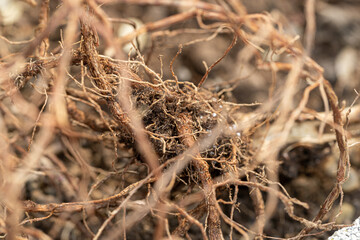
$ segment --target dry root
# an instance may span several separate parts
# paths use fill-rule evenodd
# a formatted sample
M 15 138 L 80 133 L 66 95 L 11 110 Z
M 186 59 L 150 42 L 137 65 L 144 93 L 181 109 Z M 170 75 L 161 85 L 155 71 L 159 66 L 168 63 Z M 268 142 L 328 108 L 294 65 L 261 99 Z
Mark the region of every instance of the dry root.
M 100 8 L 101 1 L 66 1 L 48 18 L 49 1 L 42 0 L 40 20 L 36 37 L 21 53 L 3 59 L 1 65 L 1 159 L 0 166 L 1 200 L 0 233 L 12 240 L 21 236 L 43 239 L 58 238 L 70 230 L 70 239 L 89 238 L 142 238 L 150 232 L 155 239 L 188 237 L 198 231 L 204 239 L 261 238 L 267 237 L 266 227 L 276 210 L 284 206 L 289 220 L 299 222 L 298 234 L 288 233 L 299 239 L 314 230 L 330 229 L 328 224 L 321 222 L 340 194 L 342 200 L 342 185 L 347 178 L 349 162 L 343 119 L 337 98 L 331 86 L 323 77 L 321 67 L 308 57 L 292 38 L 280 31 L 280 25 L 268 14 L 248 14 L 240 1 L 220 1 L 220 5 L 197 1 L 120 1 L 125 7 L 133 5 L 160 5 L 188 10 L 148 23 L 122 38 L 115 38 L 107 13 Z M 334 129 L 340 154 L 336 183 L 314 220 L 295 214 L 295 205 L 308 208 L 308 204 L 291 197 L 279 182 L 279 156 L 284 148 L 294 123 L 305 116 L 319 118 L 318 113 L 307 108 L 310 93 L 318 88 L 325 105 L 330 104 L 334 120 L 322 119 Z M 240 64 L 253 71 L 257 69 L 266 70 L 273 78 L 268 90 L 268 98 L 260 104 L 239 104 L 231 101 L 234 97 L 231 92 L 237 83 L 224 81 L 212 86 L 206 84 L 210 72 L 237 47 L 237 39 L 242 47 L 237 56 Z M 161 74 L 150 68 L 138 49 L 126 59 L 119 46 L 132 40 L 136 48 L 137 37 L 144 33 L 153 34 L 153 47 L 160 46 L 162 40 L 186 33 L 190 29 L 161 30 L 190 19 L 197 20 L 196 34 L 207 33 L 210 37 L 191 39 L 181 44 L 178 52 L 170 63 L 160 61 Z M 231 35 L 232 41 L 200 78 L 193 82 L 181 81 L 175 73 L 173 64 L 181 57 L 181 51 L 194 44 L 203 44 L 221 34 Z M 50 50 L 48 37 L 60 23 L 65 15 L 67 22 L 60 48 Z M 279 57 L 279 62 L 265 59 L 266 50 Z M 163 64 L 170 64 L 169 80 L 162 75 Z M 104 47 L 113 51 L 111 57 L 98 54 Z M 307 41 L 308 49 L 312 48 L 310 35 Z M 291 62 L 284 61 L 285 55 L 290 56 Z M 284 205 L 278 206 L 279 199 Z

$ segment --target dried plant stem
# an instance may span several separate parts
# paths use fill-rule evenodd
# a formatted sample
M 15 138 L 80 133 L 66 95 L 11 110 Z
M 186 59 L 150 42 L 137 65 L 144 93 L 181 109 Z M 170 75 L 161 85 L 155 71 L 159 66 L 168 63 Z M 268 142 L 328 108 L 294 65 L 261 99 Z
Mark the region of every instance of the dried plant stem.
M 207 208 L 207 206 L 203 200 L 197 207 L 190 211 L 188 213 L 176 205 L 174 204 L 170 204 L 173 206 L 184 216 L 184 218 L 180 220 L 180 222 L 177 228 L 173 231 L 172 235 L 175 236 L 183 237 L 190 228 L 191 224 L 196 224 L 201 230 L 203 237 L 204 240 L 208 239 L 205 231 L 203 228 L 202 224 L 201 224 L 196 220 L 202 217 L 206 212 Z
M 226 57 L 226 56 L 234 46 L 235 45 L 237 40 L 237 35 L 236 37 L 235 33 L 233 39 L 231 43 L 226 50 L 222 56 L 216 61 L 207 69 L 205 74 L 202 78 L 198 84 L 198 87 L 201 87 L 203 83 L 204 83 L 208 76 L 208 75 L 213 68 L 223 59 Z
M 250 196 L 253 202 L 254 207 L 255 209 L 256 217 L 256 221 L 254 225 L 255 230 L 256 228 L 257 235 L 257 239 L 262 240 L 263 238 L 263 233 L 265 222 L 265 214 L 264 207 L 265 209 L 264 202 L 260 189 L 252 187 L 251 189 L 250 187 Z M 255 174 L 250 172 L 249 176 L 249 180 L 252 182 L 257 183 L 256 175 Z
M 296 239 L 302 239 L 305 235 L 309 233 L 316 228 L 316 224 L 319 224 L 324 217 L 331 209 L 335 201 L 339 196 L 343 194 L 342 190 L 342 186 L 344 182 L 348 179 L 349 175 L 350 165 L 348 149 L 347 143 L 347 139 L 343 125 L 342 115 L 338 105 L 338 99 L 335 93 L 330 84 L 327 80 L 324 80 L 324 86 L 326 93 L 328 99 L 333 113 L 333 117 L 334 123 L 340 128 L 335 128 L 336 139 L 339 148 L 340 154 L 338 165 L 336 182 L 333 188 L 323 203 L 317 215 L 313 220 L 314 225 L 305 228 L 298 234 Z
M 306 54 L 310 56 L 312 52 L 314 44 L 316 28 L 315 9 L 315 0 L 306 0 L 305 9 L 306 16 L 306 20 L 307 24 L 306 25 L 305 42 Z
M 41 10 L 39 16 L 39 23 L 37 31 L 38 32 L 40 33 L 43 32 L 46 27 L 48 23 L 49 15 L 49 4 L 50 0 L 42 0 L 41 5 Z M 49 41 L 48 37 L 45 37 L 39 45 L 37 49 L 37 55 L 41 57 L 45 57 L 46 56 L 49 45 Z
M 163 0 L 156 0 L 156 5 L 174 6 L 179 7 L 184 7 L 200 9 L 210 11 L 218 12 L 222 12 L 223 10 L 224 9 L 220 6 L 215 4 L 208 3 L 203 1 L 181 0 L 183 1 Z M 130 4 L 149 5 L 154 5 L 154 1 L 152 0 L 98 0 L 98 2 L 106 3 L 108 2 L 112 3 L 114 2 L 118 2 Z
M 56 204 L 57 203 L 45 204 L 38 204 L 31 201 L 23 201 L 23 210 L 26 212 L 50 212 L 54 213 L 69 212 L 77 212 L 81 211 L 85 209 L 97 209 L 106 207 L 112 203 L 116 203 L 120 199 L 128 194 L 134 189 L 141 185 L 154 182 L 157 179 L 153 178 L 148 178 L 145 182 L 141 180 L 128 186 L 119 193 L 110 197 L 102 199 L 82 202 L 75 202 Z
M 216 207 L 216 196 L 214 191 L 213 186 L 212 178 L 209 172 L 209 167 L 208 163 L 204 160 L 202 160 L 200 154 L 197 154 L 195 158 L 192 162 L 192 164 L 199 175 L 200 180 L 202 185 L 205 197 L 208 210 L 207 222 L 208 226 L 209 238 L 211 240 L 218 240 L 223 239 L 223 237 L 220 225 L 220 220 L 218 211 Z M 179 119 L 179 123 L 178 128 L 180 134 L 185 136 L 183 140 L 185 144 L 189 147 L 194 145 L 195 141 L 192 135 L 193 130 L 191 116 L 183 114 L 181 119 Z

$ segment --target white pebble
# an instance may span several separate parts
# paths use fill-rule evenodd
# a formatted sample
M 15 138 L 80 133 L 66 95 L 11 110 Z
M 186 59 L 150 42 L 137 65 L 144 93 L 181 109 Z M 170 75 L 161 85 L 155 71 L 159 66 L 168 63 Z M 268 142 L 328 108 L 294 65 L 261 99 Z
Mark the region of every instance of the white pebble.
M 140 19 L 134 18 L 130 18 L 128 19 L 135 23 L 136 27 L 136 29 L 134 29 L 134 26 L 127 24 L 124 23 L 119 26 L 117 33 L 118 37 L 122 37 L 137 31 L 135 30 L 141 28 L 144 25 Z M 140 34 L 138 37 L 138 41 L 140 45 L 140 51 L 144 49 L 144 48 L 148 43 L 148 38 L 149 40 L 148 34 L 144 33 L 145 34 Z M 123 50 L 127 53 L 129 53 L 133 48 L 133 47 L 131 43 L 128 43 L 123 46 Z M 139 48 L 139 46 L 137 46 L 137 42 L 134 40 L 133 42 L 135 46 Z

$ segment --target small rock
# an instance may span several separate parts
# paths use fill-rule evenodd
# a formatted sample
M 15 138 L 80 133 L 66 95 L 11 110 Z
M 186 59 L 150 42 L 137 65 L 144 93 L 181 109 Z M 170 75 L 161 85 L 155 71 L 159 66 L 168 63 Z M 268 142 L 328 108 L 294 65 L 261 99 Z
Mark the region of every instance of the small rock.
M 332 236 L 327 239 L 330 240 L 336 240 L 355 239 L 360 239 L 360 218 L 359 218 L 354 221 L 354 225 L 353 225 L 349 227 L 343 228 L 335 232 Z
M 123 23 L 123 24 L 120 25 L 117 33 L 118 35 L 118 37 L 122 37 L 132 33 L 143 26 L 144 26 L 143 22 L 139 19 L 135 18 L 131 18 L 127 19 L 129 20 L 135 24 L 136 30 L 133 25 Z M 137 39 L 139 41 L 133 41 L 133 43 L 140 51 L 144 49 L 148 43 L 148 40 L 149 38 L 147 33 L 142 33 L 144 34 L 140 34 Z M 133 49 L 133 45 L 130 43 L 128 43 L 123 46 L 123 50 L 127 53 L 128 53 Z M 140 46 L 137 45 L 138 42 Z
M 355 207 L 348 203 L 343 203 L 342 207 L 341 208 L 342 213 L 339 216 L 336 220 L 336 223 L 339 224 L 349 224 L 353 221 L 356 209 L 355 208 Z

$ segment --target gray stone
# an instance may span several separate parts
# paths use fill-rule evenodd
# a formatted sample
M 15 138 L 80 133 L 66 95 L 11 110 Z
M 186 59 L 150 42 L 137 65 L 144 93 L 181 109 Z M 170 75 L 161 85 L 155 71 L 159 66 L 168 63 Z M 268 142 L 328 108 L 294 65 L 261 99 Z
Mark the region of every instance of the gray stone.
M 360 238 L 360 217 L 354 221 L 354 222 L 352 226 L 343 228 L 335 232 L 332 236 L 327 239 L 330 240 L 359 240 Z

